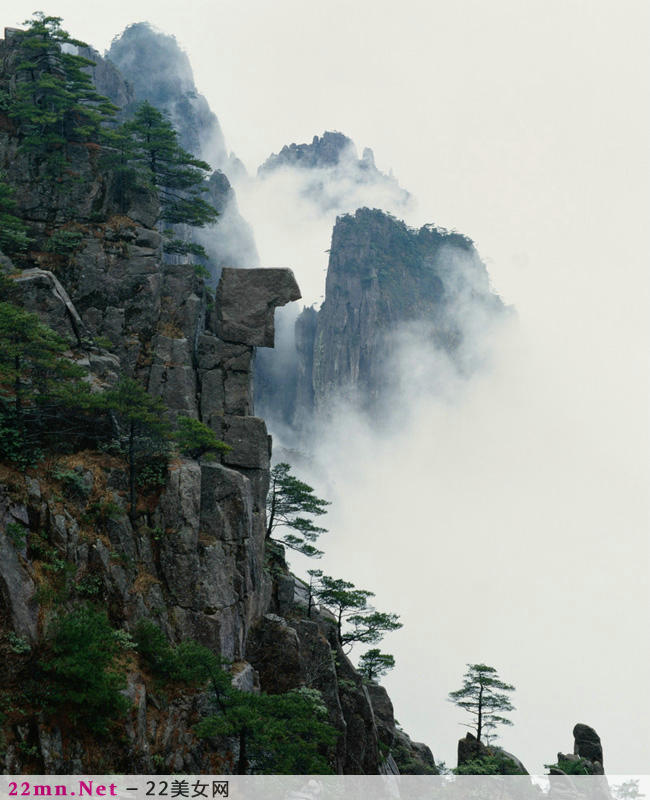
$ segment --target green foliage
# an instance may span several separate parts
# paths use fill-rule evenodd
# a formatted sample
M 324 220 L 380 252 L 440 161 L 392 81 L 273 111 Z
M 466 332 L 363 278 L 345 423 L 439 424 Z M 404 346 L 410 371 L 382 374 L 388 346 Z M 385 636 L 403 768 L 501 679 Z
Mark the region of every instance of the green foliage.
M 14 654 L 21 655 L 25 655 L 31 652 L 31 646 L 27 640 L 14 632 L 9 632 L 7 635 L 7 640 L 11 650 Z
M 102 395 L 99 401 L 102 408 L 112 414 L 119 427 L 118 441 L 127 459 L 129 470 L 130 515 L 134 517 L 136 510 L 136 487 L 139 474 L 141 478 L 140 485 L 150 486 L 152 482 L 161 486 L 167 471 L 167 466 L 171 428 L 164 415 L 165 408 L 160 398 L 154 398 L 134 379 L 121 377 L 117 384 Z
M 117 176 L 120 189 L 120 198 L 125 212 L 130 192 L 135 188 L 150 189 L 157 191 L 161 206 L 160 219 L 172 225 L 188 225 L 194 227 L 202 227 L 215 221 L 218 215 L 217 210 L 200 196 L 205 192 L 204 180 L 210 168 L 208 164 L 185 151 L 179 144 L 176 131 L 162 113 L 148 102 L 143 102 L 132 118 L 114 130 L 106 132 L 105 138 L 108 148 L 107 163 Z M 206 257 L 203 246 L 179 238 L 171 231 L 165 231 L 164 253 L 173 254 L 190 254 Z
M 16 206 L 13 196 L 15 191 L 4 181 L 5 173 L 0 170 L 0 251 L 10 256 L 27 250 L 31 242 L 26 225 L 13 212 Z
M 99 575 L 91 574 L 83 576 L 75 585 L 75 591 L 80 597 L 95 598 L 101 594 L 103 586 L 103 583 Z
M 64 432 L 73 434 L 80 419 L 79 411 L 87 410 L 92 402 L 88 386 L 80 381 L 86 372 L 63 355 L 70 345 L 50 328 L 41 323 L 37 315 L 26 311 L 9 302 L 1 301 L 0 306 L 0 458 L 12 461 L 24 469 L 38 461 L 42 454 L 41 445 L 45 436 L 49 434 L 54 423 L 58 437 Z M 76 411 L 66 415 L 65 411 Z M 67 430 L 68 421 L 72 427 Z
M 356 643 L 374 644 L 380 641 L 386 633 L 402 627 L 397 614 L 379 612 L 369 605 L 369 599 L 374 597 L 374 593 L 366 590 L 357 589 L 351 582 L 322 575 L 318 583 L 312 590 L 315 597 L 336 615 L 338 638 L 341 645 L 350 645 Z M 344 622 L 349 626 L 344 629 Z
M 207 280 L 211 277 L 209 270 L 202 264 L 198 264 L 196 263 L 192 265 L 195 275 L 200 278 Z
M 472 723 L 466 726 L 474 730 L 477 739 L 480 743 L 486 730 L 494 729 L 498 724 L 505 725 L 513 725 L 510 720 L 502 716 L 502 713 L 515 710 L 506 692 L 513 692 L 515 687 L 501 681 L 495 668 L 482 664 L 467 664 L 468 669 L 463 678 L 463 686 L 459 690 L 449 693 L 448 699 L 467 712 L 474 718 Z
M 203 246 L 194 242 L 190 242 L 173 237 L 173 229 L 165 232 L 168 237 L 163 244 L 163 252 L 167 254 L 184 255 L 190 254 L 204 258 L 207 258 L 207 254 Z
M 168 450 L 163 444 L 159 453 L 153 455 L 151 461 L 142 463 L 139 467 L 136 478 L 136 484 L 142 491 L 147 492 L 155 491 L 165 486 L 167 481 L 168 473 Z
M 453 773 L 457 775 L 519 775 L 523 774 L 514 761 L 497 750 L 472 760 L 468 761 L 454 769 Z
M 56 480 L 61 482 L 69 496 L 78 497 L 83 497 L 86 493 L 86 486 L 84 482 L 83 477 L 80 473 L 74 470 L 64 469 L 57 467 L 52 471 L 52 477 Z
M 124 674 L 115 667 L 115 660 L 119 646 L 105 612 L 99 612 L 88 606 L 80 608 L 58 617 L 52 625 L 49 635 L 48 653 L 39 665 L 47 677 L 44 683 L 47 687 L 47 704 L 57 711 L 64 710 L 75 724 L 82 724 L 95 732 L 106 733 L 111 721 L 123 715 L 129 705 L 127 699 L 119 691 L 125 687 Z
M 370 608 L 365 613 L 353 614 L 348 617 L 348 622 L 352 627 L 341 634 L 341 643 L 345 645 L 355 642 L 367 644 L 374 644 L 380 641 L 386 633 L 400 629 L 403 625 L 399 621 L 399 616 L 393 613 L 378 612 Z
M 24 547 L 27 539 L 27 529 L 21 524 L 17 522 L 9 522 L 6 526 L 6 534 L 16 549 L 20 549 Z
M 193 686 L 204 684 L 221 668 L 221 660 L 211 651 L 193 640 L 185 640 L 173 647 L 160 628 L 149 620 L 141 620 L 135 628 L 134 638 L 138 651 L 154 674 L 165 681 L 178 681 Z
M 305 555 L 318 558 L 323 554 L 313 544 L 326 529 L 316 526 L 310 517 L 319 516 L 326 513 L 326 507 L 330 502 L 316 497 L 312 487 L 290 474 L 291 466 L 287 463 L 283 462 L 274 466 L 271 471 L 271 482 L 267 499 L 267 538 L 273 538 L 280 543 Z M 272 536 L 277 528 L 290 529 L 282 536 Z
M 45 251 L 64 256 L 69 256 L 79 247 L 83 239 L 83 234 L 78 231 L 59 229 L 50 236 L 45 246 Z
M 575 760 L 571 759 L 559 759 L 557 763 L 553 764 L 545 764 L 546 769 L 558 769 L 568 775 L 588 775 L 592 774 L 587 767 L 585 759 L 580 758 Z
M 37 12 L 32 19 L 23 23 L 29 27 L 19 35 L 22 60 L 17 64 L 17 78 L 14 89 L 2 99 L 7 113 L 17 126 L 21 135 L 21 148 L 45 163 L 49 176 L 60 178 L 66 163 L 65 146 L 68 141 L 85 142 L 98 142 L 102 122 L 115 113 L 116 109 L 107 99 L 96 92 L 86 68 L 95 62 L 62 50 L 61 44 L 85 46 L 83 42 L 74 39 L 60 27 L 61 18 Z
M 139 620 L 134 633 L 134 639 L 138 651 L 153 672 L 160 676 L 168 677 L 173 650 L 170 644 L 161 629 L 154 623 L 148 620 Z
M 181 453 L 196 459 L 202 456 L 215 457 L 219 453 L 227 452 L 231 448 L 223 442 L 219 440 L 213 430 L 199 420 L 181 415 L 177 419 L 177 430 L 173 436 Z
M 378 678 L 384 675 L 395 667 L 395 660 L 392 655 L 383 653 L 376 647 L 365 652 L 360 658 L 358 666 L 358 670 L 365 679 L 370 682 L 376 682 Z
M 329 756 L 338 734 L 326 720 L 327 712 L 319 692 L 304 688 L 277 695 L 271 695 L 242 692 L 232 687 L 230 674 L 221 671 L 212 678 L 217 712 L 203 720 L 194 728 L 200 738 L 226 737 L 237 738 L 239 743 L 239 756 L 236 774 L 328 774 L 333 772 Z
M 81 519 L 84 524 L 101 523 L 105 524 L 108 520 L 117 520 L 123 515 L 124 511 L 120 506 L 112 501 L 94 501 L 88 505 Z
M 129 651 L 136 650 L 136 644 L 133 638 L 129 632 L 123 629 L 117 629 L 113 631 L 114 640 L 119 648 L 124 651 Z

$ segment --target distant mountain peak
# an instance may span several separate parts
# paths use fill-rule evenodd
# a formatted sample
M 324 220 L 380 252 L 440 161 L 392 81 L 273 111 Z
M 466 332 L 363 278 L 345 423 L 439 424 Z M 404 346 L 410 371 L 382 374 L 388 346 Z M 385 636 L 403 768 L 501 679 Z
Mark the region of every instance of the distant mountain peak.
M 264 180 L 283 170 L 292 170 L 305 181 L 302 194 L 318 204 L 325 210 L 332 209 L 346 211 L 367 203 L 369 199 L 367 193 L 360 199 L 359 190 L 370 190 L 373 194 L 372 202 L 382 205 L 386 202 L 393 208 L 403 208 L 411 201 L 411 195 L 401 187 L 391 171 L 387 174 L 376 167 L 373 150 L 365 147 L 361 158 L 352 139 L 338 131 L 325 131 L 321 136 L 315 135 L 310 143 L 284 145 L 279 153 L 271 155 L 258 169 L 258 176 Z
M 355 145 L 351 139 L 342 133 L 333 131 L 325 131 L 322 136 L 314 136 L 311 143 L 285 145 L 278 154 L 272 154 L 260 167 L 257 173 L 261 174 L 285 166 L 308 168 L 336 167 L 345 153 L 352 151 L 355 161 L 357 157 Z

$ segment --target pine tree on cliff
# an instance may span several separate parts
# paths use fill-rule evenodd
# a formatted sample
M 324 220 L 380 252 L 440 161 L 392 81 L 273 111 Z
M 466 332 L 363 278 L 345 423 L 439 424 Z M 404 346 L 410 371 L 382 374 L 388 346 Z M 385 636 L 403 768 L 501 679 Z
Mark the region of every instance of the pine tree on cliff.
M 54 424 L 58 433 L 64 432 L 65 410 L 75 406 L 82 408 L 87 405 L 90 395 L 87 384 L 82 381 L 85 371 L 64 356 L 70 344 L 50 328 L 42 323 L 36 314 L 29 312 L 3 299 L 0 303 L 0 458 L 11 460 L 23 467 L 29 466 L 40 457 L 44 439 Z M 11 295 L 11 286 L 5 291 L 4 286 L 12 282 L 5 279 L 0 282 L 0 298 Z
M 129 468 L 129 510 L 131 518 L 135 518 L 137 502 L 137 480 L 140 469 L 146 466 L 150 469 L 158 467 L 161 473 L 166 473 L 171 433 L 171 428 L 164 415 L 166 410 L 160 398 L 154 398 L 134 379 L 122 377 L 116 385 L 101 395 L 101 403 L 104 409 L 113 415 L 119 426 L 118 440 L 122 444 Z
M 30 244 L 30 238 L 27 232 L 27 228 L 23 221 L 14 214 L 16 204 L 13 196 L 15 191 L 4 180 L 5 174 L 0 171 L 0 250 L 5 254 L 14 256 L 26 250 Z
M 318 691 L 305 687 L 274 695 L 240 691 L 232 687 L 232 675 L 219 671 L 212 674 L 215 706 L 215 712 L 196 725 L 195 731 L 200 738 L 213 739 L 217 737 L 235 738 L 238 743 L 238 757 L 233 771 L 240 775 L 250 774 L 252 767 L 256 774 L 304 775 L 311 774 L 329 774 L 333 772 L 331 765 L 332 752 L 338 733 L 327 721 L 327 710 Z
M 476 738 L 480 743 L 485 736 L 486 731 L 491 731 L 498 725 L 513 725 L 510 720 L 501 715 L 515 709 L 506 693 L 514 691 L 515 687 L 502 681 L 499 677 L 495 668 L 484 664 L 467 664 L 468 669 L 463 677 L 463 685 L 460 689 L 450 693 L 448 699 L 467 712 L 473 717 L 473 721 L 465 726 L 475 731 Z
M 390 654 L 382 653 L 378 648 L 374 648 L 367 651 L 361 656 L 358 666 L 358 670 L 363 677 L 368 681 L 374 683 L 380 677 L 384 675 L 395 666 L 395 658 Z
M 202 227 L 215 221 L 218 215 L 217 210 L 200 196 L 205 192 L 205 179 L 210 168 L 208 164 L 185 151 L 179 144 L 176 131 L 162 113 L 148 102 L 144 102 L 131 119 L 115 130 L 105 132 L 106 141 L 112 150 L 108 164 L 115 170 L 119 180 L 124 204 L 130 186 L 138 185 L 154 187 L 158 194 L 161 206 L 160 220 L 172 225 L 187 225 L 193 227 Z M 174 237 L 170 233 L 164 246 L 165 252 L 176 254 L 189 254 L 205 257 L 205 251 L 200 245 Z
M 379 642 L 386 633 L 402 628 L 398 614 L 379 612 L 369 605 L 369 599 L 374 597 L 374 592 L 358 589 L 350 582 L 323 575 L 314 593 L 320 602 L 333 611 L 336 618 L 338 641 L 343 646 L 350 646 L 356 643 L 374 644 Z M 344 630 L 344 623 L 348 626 Z
M 311 517 L 325 514 L 329 502 L 316 496 L 312 487 L 292 475 L 290 464 L 283 462 L 274 466 L 271 471 L 271 482 L 267 499 L 267 539 L 271 538 L 288 547 L 305 555 L 318 558 L 323 553 L 312 544 L 326 529 L 315 525 Z M 290 531 L 280 536 L 273 533 L 280 528 L 286 528 Z
M 61 27 L 61 18 L 36 12 L 33 20 L 24 21 L 28 28 L 19 34 L 18 40 L 22 59 L 18 64 L 15 85 L 12 89 L 6 89 L 0 101 L 10 119 L 16 124 L 21 140 L 20 147 L 45 163 L 51 177 L 61 175 L 66 162 L 65 146 L 68 141 L 98 143 L 102 123 L 117 111 L 108 99 L 98 94 L 86 69 L 95 63 L 90 60 L 63 50 L 61 45 L 87 46 L 82 42 L 73 38 Z

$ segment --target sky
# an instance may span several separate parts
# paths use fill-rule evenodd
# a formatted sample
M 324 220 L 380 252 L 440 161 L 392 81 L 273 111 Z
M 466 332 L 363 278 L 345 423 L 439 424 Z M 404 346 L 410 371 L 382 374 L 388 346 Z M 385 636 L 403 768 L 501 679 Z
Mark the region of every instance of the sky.
M 405 628 L 385 640 L 384 648 L 396 655 L 397 667 L 385 680 L 402 726 L 453 767 L 460 714 L 444 697 L 459 686 L 466 662 L 486 661 L 517 687 L 513 728 L 503 730 L 500 742 L 536 771 L 572 746 L 571 728 L 577 721 L 593 725 L 603 738 L 606 770 L 617 773 L 650 773 L 648 661 L 650 611 L 648 533 L 648 223 L 650 209 L 649 4 L 643 0 L 441 0 L 220 1 L 116 0 L 102 6 L 76 0 L 60 0 L 43 11 L 62 16 L 67 30 L 103 51 L 127 23 L 147 20 L 176 37 L 190 55 L 197 85 L 219 117 L 228 145 L 253 172 L 270 153 L 328 130 L 341 130 L 361 148 L 372 146 L 379 169 L 391 170 L 418 201 L 408 223 L 432 222 L 471 235 L 488 267 L 494 288 L 517 310 L 517 321 L 495 339 L 493 366 L 467 385 L 456 386 L 444 402 L 430 398 L 412 376 L 422 365 L 420 352 L 404 350 L 404 392 L 389 430 L 373 432 L 351 414 L 324 432 L 314 483 L 332 502 L 323 567 L 377 592 L 377 607 L 401 613 Z M 260 253 L 266 266 L 290 266 L 312 286 L 327 263 L 297 232 Z M 33 2 L 14 0 L 2 21 L 17 25 L 34 10 Z M 259 205 L 250 207 L 253 224 L 265 216 Z

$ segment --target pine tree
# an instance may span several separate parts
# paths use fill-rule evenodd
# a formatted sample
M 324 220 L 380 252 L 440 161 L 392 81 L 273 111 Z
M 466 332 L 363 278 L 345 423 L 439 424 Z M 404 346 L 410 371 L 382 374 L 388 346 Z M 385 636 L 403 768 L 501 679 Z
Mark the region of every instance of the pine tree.
M 87 408 L 90 402 L 90 395 L 87 384 L 81 382 L 86 372 L 64 355 L 70 344 L 50 328 L 42 323 L 36 314 L 28 312 L 10 302 L 2 301 L 0 305 L 0 455 L 25 467 L 39 458 L 42 440 L 53 420 L 57 420 L 60 433 L 66 410 L 74 407 Z
M 215 713 L 207 717 L 196 726 L 195 731 L 200 738 L 226 737 L 236 739 L 238 743 L 238 757 L 234 772 L 243 775 L 253 771 L 258 774 L 327 774 L 332 772 L 329 755 L 338 733 L 326 720 L 327 710 L 318 691 L 304 688 L 292 690 L 284 694 L 272 695 L 239 691 L 232 686 L 230 673 L 219 671 L 212 676 L 215 705 Z
M 374 683 L 380 677 L 384 675 L 395 666 L 395 660 L 392 655 L 383 653 L 376 647 L 367 651 L 360 658 L 358 666 L 358 670 L 367 681 Z
M 100 400 L 102 408 L 111 414 L 117 423 L 117 438 L 126 456 L 129 470 L 129 500 L 130 514 L 133 519 L 136 513 L 137 499 L 136 485 L 139 472 L 156 464 L 166 474 L 171 435 L 171 428 L 165 417 L 165 408 L 160 398 L 153 398 L 135 379 L 122 377 L 117 384 L 102 395 Z
M 495 668 L 484 664 L 467 664 L 468 669 L 463 677 L 463 684 L 462 688 L 449 694 L 449 700 L 469 713 L 474 719 L 472 723 L 465 725 L 475 731 L 476 738 L 480 743 L 485 736 L 486 730 L 491 731 L 499 724 L 504 725 L 513 725 L 510 720 L 502 716 L 502 713 L 512 711 L 514 707 L 506 693 L 514 691 L 515 687 L 501 681 Z
M 4 95 L 3 101 L 7 114 L 17 126 L 21 137 L 21 148 L 45 162 L 51 177 L 60 177 L 66 163 L 65 146 L 69 141 L 98 143 L 102 123 L 113 115 L 117 108 L 95 90 L 87 70 L 95 62 L 61 49 L 63 44 L 85 47 L 85 43 L 71 37 L 61 26 L 61 18 L 36 12 L 33 20 L 24 21 L 28 28 L 19 34 L 19 43 L 22 60 L 18 63 L 15 88 Z
M 373 644 L 379 642 L 386 633 L 400 629 L 402 625 L 397 614 L 380 612 L 368 607 L 364 613 L 353 614 L 348 617 L 348 622 L 352 627 L 342 633 L 340 640 L 343 645 L 348 645 L 354 643 Z
M 0 171 L 0 251 L 8 255 L 18 254 L 28 249 L 31 240 L 27 232 L 27 228 L 23 221 L 14 214 L 16 204 L 13 196 L 14 191 L 5 180 L 5 174 Z
M 184 416 L 178 416 L 176 420 L 177 428 L 174 438 L 181 453 L 195 459 L 205 456 L 215 458 L 217 454 L 229 451 L 231 447 L 219 440 L 213 430 L 199 420 Z
M 368 608 L 368 599 L 375 595 L 370 591 L 356 589 L 352 583 L 341 579 L 335 579 L 329 576 L 323 575 L 318 586 L 316 593 L 318 600 L 332 610 L 336 618 L 338 639 L 342 644 L 342 632 L 343 622 L 354 613 Z
M 144 102 L 139 107 L 132 118 L 117 128 L 106 132 L 105 139 L 110 148 L 107 162 L 118 176 L 122 202 L 126 202 L 129 189 L 135 186 L 150 187 L 157 190 L 161 206 L 160 220 L 171 225 L 187 225 L 193 227 L 202 227 L 215 221 L 219 213 L 200 196 L 205 192 L 205 178 L 210 168 L 208 164 L 185 151 L 178 142 L 177 134 L 172 125 L 161 112 L 148 102 Z M 164 245 L 165 252 L 172 254 L 189 254 L 205 258 L 206 252 L 200 245 L 177 237 L 171 229 Z
M 326 529 L 315 525 L 309 517 L 318 516 L 326 513 L 326 507 L 330 503 L 316 496 L 312 487 L 292 475 L 290 464 L 283 462 L 274 466 L 271 471 L 271 482 L 267 500 L 267 539 L 272 538 L 282 544 L 307 556 L 320 557 L 323 553 L 312 544 Z M 273 536 L 274 531 L 280 527 L 288 528 L 291 532 L 279 537 Z

